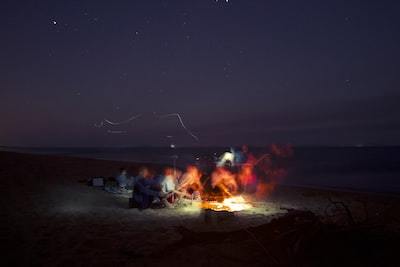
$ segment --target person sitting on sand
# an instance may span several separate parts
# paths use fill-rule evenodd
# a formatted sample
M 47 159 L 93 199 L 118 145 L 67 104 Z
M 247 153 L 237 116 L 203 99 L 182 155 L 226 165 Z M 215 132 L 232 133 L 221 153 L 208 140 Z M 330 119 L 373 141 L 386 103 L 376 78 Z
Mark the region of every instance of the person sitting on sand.
M 125 168 L 121 168 L 120 171 L 120 172 L 116 179 L 117 182 L 119 187 L 122 188 L 126 188 L 128 184 L 127 170 Z
M 183 194 L 179 196 L 193 199 L 197 199 L 195 200 L 201 199 L 201 194 L 203 190 L 203 186 L 200 180 L 201 176 L 201 174 L 197 167 L 193 165 L 189 165 L 186 170 L 186 171 L 183 175 L 179 181 L 177 188 L 177 192 L 178 191 Z
M 138 208 L 143 209 L 149 208 L 153 201 L 153 200 L 158 199 L 161 197 L 165 197 L 165 194 L 156 190 L 154 187 L 155 186 L 154 181 L 151 176 L 149 171 L 146 167 L 142 167 L 139 171 L 139 175 L 135 178 L 135 182 L 134 187 L 132 198 L 134 202 Z
M 116 194 L 120 194 L 129 193 L 133 186 L 133 181 L 134 179 L 132 177 L 130 178 L 127 177 L 127 171 L 124 167 L 120 168 L 120 173 L 115 177 L 117 178 L 111 177 L 105 182 L 105 185 L 104 190 L 108 192 Z
M 236 193 L 238 189 L 238 186 L 236 180 L 235 175 L 228 170 L 227 168 L 223 167 L 217 167 L 215 171 L 211 174 L 211 185 L 213 189 L 218 188 L 223 195 L 231 197 L 235 192 Z
M 132 190 L 135 182 L 135 177 L 128 177 L 127 172 L 128 171 L 124 168 L 122 168 L 120 169 L 120 173 L 117 177 L 116 180 L 120 189 L 125 189 Z
M 164 175 L 163 180 L 162 180 L 160 185 L 161 189 L 161 193 L 165 196 L 162 200 L 166 207 L 173 207 L 176 198 L 175 197 L 175 191 L 177 182 L 176 180 L 175 173 L 174 169 L 170 168 L 166 168 L 164 171 Z

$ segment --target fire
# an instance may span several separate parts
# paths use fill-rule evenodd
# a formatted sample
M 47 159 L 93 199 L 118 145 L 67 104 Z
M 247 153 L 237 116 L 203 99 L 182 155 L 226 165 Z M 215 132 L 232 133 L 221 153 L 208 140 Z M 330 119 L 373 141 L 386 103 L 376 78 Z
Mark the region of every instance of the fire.
M 202 201 L 199 206 L 204 209 L 210 209 L 216 211 L 227 211 L 232 212 L 250 209 L 253 207 L 248 201 L 243 198 L 241 194 L 250 194 L 259 199 L 264 199 L 271 193 L 282 178 L 286 176 L 287 172 L 285 166 L 285 161 L 293 156 L 293 152 L 290 145 L 280 146 L 272 144 L 268 153 L 256 156 L 249 152 L 247 146 L 243 146 L 241 152 L 235 152 L 232 148 L 230 152 L 226 152 L 219 158 L 209 176 L 210 181 L 208 189 L 206 184 L 202 184 L 200 171 L 194 166 L 188 168 L 187 172 L 182 179 L 181 184 L 182 188 L 187 187 L 188 181 L 192 181 L 191 183 L 200 185 L 191 190 L 199 191 Z M 190 194 L 190 190 L 187 190 L 187 194 Z
M 236 151 L 232 148 L 230 152 L 225 152 L 217 161 L 210 164 L 206 162 L 205 170 L 200 170 L 198 165 L 188 165 L 184 173 L 176 169 L 174 160 L 174 168 L 166 168 L 163 179 L 163 183 L 156 179 L 157 185 L 151 190 L 144 190 L 143 194 L 150 194 L 146 191 L 153 191 L 157 194 L 158 190 L 163 190 L 161 197 L 164 204 L 169 207 L 179 203 L 182 198 L 182 203 L 189 203 L 196 209 L 207 209 L 217 211 L 223 211 L 234 212 L 246 210 L 253 208 L 252 204 L 241 195 L 248 196 L 252 199 L 263 200 L 271 194 L 275 188 L 286 175 L 287 171 L 288 160 L 294 155 L 290 145 L 282 146 L 272 145 L 267 153 L 255 155 L 249 152 L 247 146 L 243 146 L 241 151 Z M 164 186 L 168 181 L 168 188 Z
M 222 167 L 217 167 L 211 176 L 211 184 L 212 188 L 219 188 L 221 191 L 223 195 L 231 197 L 238 189 L 238 184 L 237 184 L 235 175 L 228 170 L 227 170 Z
M 234 197 L 225 198 L 222 202 L 214 201 L 206 201 L 202 202 L 201 207 L 202 208 L 207 209 L 211 209 L 217 211 L 230 211 L 230 212 L 246 210 L 252 208 L 252 205 L 247 202 L 242 196 L 232 196 Z

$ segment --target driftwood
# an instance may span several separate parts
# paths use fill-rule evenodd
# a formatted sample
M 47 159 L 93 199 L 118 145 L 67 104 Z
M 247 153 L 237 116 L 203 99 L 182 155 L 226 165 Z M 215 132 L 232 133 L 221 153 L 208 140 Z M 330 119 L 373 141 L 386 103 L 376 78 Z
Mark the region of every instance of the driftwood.
M 394 214 L 398 213 L 397 211 L 391 212 L 389 211 L 394 208 L 395 205 L 389 203 L 384 206 L 380 206 L 376 213 L 371 217 L 371 208 L 367 206 L 367 202 L 362 200 L 353 200 L 352 203 L 358 203 L 362 206 L 356 209 L 351 207 L 351 204 L 348 204 L 342 201 L 333 200 L 332 198 L 328 198 L 329 204 L 325 208 L 324 212 L 325 218 L 344 219 L 349 227 L 354 227 L 373 228 L 380 227 L 385 224 L 389 222 L 387 215 L 389 215 L 391 221 L 397 222 Z
M 337 211 L 336 213 L 334 213 L 332 212 L 332 208 L 335 208 L 337 210 L 344 210 L 347 217 L 347 221 L 349 225 L 356 225 L 356 221 L 355 221 L 352 213 L 348 205 L 341 201 L 336 201 L 329 197 L 328 199 L 330 203 L 330 204 L 327 205 L 325 209 L 325 215 L 329 217 L 337 217 L 338 215 Z

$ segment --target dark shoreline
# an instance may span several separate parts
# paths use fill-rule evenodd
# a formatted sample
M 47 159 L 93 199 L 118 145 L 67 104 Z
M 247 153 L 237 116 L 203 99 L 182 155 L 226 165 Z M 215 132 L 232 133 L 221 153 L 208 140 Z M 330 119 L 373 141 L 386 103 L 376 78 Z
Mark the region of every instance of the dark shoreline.
M 137 162 L 90 158 L 64 155 L 53 155 L 31 154 L 15 152 L 8 152 L 0 151 L 0 160 L 3 164 L 7 162 L 12 163 L 11 165 L 18 168 L 18 172 L 14 173 L 9 168 L 0 166 L 0 174 L 3 179 L 4 175 L 18 179 L 18 173 L 23 177 L 33 177 L 47 180 L 51 178 L 48 173 L 53 173 L 62 181 L 71 182 L 75 183 L 85 181 L 93 177 L 113 177 L 123 165 L 132 174 L 136 173 L 141 166 L 146 166 L 155 172 L 161 173 L 164 167 L 172 165 L 148 163 L 137 163 Z M 336 188 L 296 185 L 280 184 L 270 197 L 279 196 L 280 191 L 301 192 L 305 195 L 315 195 L 319 194 L 337 196 L 366 198 L 377 199 L 387 199 L 400 202 L 399 195 L 388 193 L 353 190 L 349 190 L 344 188 Z M 34 180 L 29 180 L 29 183 L 34 183 Z M 26 165 L 32 169 L 30 170 L 25 167 Z M 44 179 L 39 177 L 44 175 Z M 22 180 L 28 181 L 26 178 Z
M 384 195 L 396 197 L 400 196 L 400 157 L 389 163 L 381 161 L 377 163 L 372 160 L 370 164 L 363 163 L 364 167 L 358 161 L 352 165 L 347 165 L 350 163 L 337 164 L 336 170 L 330 164 L 336 163 L 333 158 L 331 163 L 327 159 L 324 167 L 321 163 L 317 162 L 314 167 L 310 166 L 310 162 L 295 158 L 293 161 L 294 166 L 291 171 L 294 174 L 283 180 L 282 186 L 298 187 L 311 189 L 357 193 Z M 79 152 L 81 148 L 36 148 L 33 150 L 28 150 L 31 148 L 0 147 L 0 152 L 6 152 L 35 155 L 78 158 L 83 160 L 87 159 L 100 160 L 112 162 L 120 162 L 121 165 L 145 165 L 170 166 L 173 164 L 171 160 L 165 157 L 161 158 L 147 157 L 140 158 L 140 151 L 145 151 L 149 149 L 161 149 L 160 151 L 168 150 L 168 148 L 147 148 L 143 147 L 131 148 L 107 148 L 109 152 L 104 152 L 103 148 L 85 148 L 86 153 Z M 391 175 L 391 179 L 395 184 L 395 188 L 390 188 L 388 184 L 386 186 L 375 188 L 371 185 L 369 187 L 352 185 L 333 185 L 335 177 L 342 181 L 346 177 L 350 178 L 363 176 L 367 178 L 371 176 L 375 177 L 373 181 L 376 186 L 381 175 L 384 176 Z M 391 149 L 399 149 L 400 147 L 395 146 L 393 147 L 364 147 L 360 148 L 348 147 L 348 149 L 362 150 L 367 148 L 380 150 Z M 126 153 L 131 150 L 138 151 L 139 154 L 133 157 L 127 156 Z M 177 165 L 178 168 L 184 168 L 190 161 L 186 160 Z M 340 150 L 344 147 L 323 147 L 326 149 Z M 192 148 L 180 148 L 180 151 L 190 150 Z M 327 177 L 329 177 L 330 184 L 323 181 Z M 358 172 L 354 169 L 364 168 Z M 302 147 L 306 149 L 312 149 L 312 147 Z M 376 165 L 373 169 L 368 165 Z M 356 180 L 361 178 L 352 178 Z M 306 181 L 312 177 L 310 181 Z M 379 168 L 378 173 L 376 168 Z

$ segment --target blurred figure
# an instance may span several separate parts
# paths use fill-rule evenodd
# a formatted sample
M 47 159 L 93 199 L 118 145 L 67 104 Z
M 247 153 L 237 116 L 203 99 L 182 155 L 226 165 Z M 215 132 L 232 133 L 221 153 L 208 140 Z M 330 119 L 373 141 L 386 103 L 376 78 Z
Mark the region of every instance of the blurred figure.
M 217 167 L 213 173 L 211 175 L 211 184 L 212 188 L 217 188 L 226 196 L 231 196 L 235 193 L 237 192 L 238 188 L 237 181 L 236 183 L 235 175 L 230 172 L 230 171 L 223 167 Z
M 164 176 L 161 182 L 160 186 L 163 193 L 168 194 L 174 192 L 174 191 L 176 187 L 176 179 L 174 175 L 174 170 L 171 168 L 166 168 L 164 171 Z
M 254 193 L 256 190 L 257 182 L 257 178 L 255 174 L 253 169 L 254 165 L 250 163 L 246 163 L 242 165 L 238 175 L 238 179 L 242 188 L 243 192 L 248 193 Z
M 235 151 L 234 152 L 234 159 L 235 165 L 240 165 L 246 162 L 247 160 L 248 149 L 247 145 L 242 145 L 241 150 Z
M 117 183 L 120 188 L 126 188 L 128 184 L 127 170 L 126 169 L 122 167 L 121 169 L 120 167 L 120 172 L 116 179 Z
M 183 175 L 179 181 L 177 188 L 177 190 L 181 193 L 180 196 L 192 199 L 199 200 L 201 199 L 201 194 L 203 191 L 203 186 L 200 179 L 201 179 L 201 175 L 202 175 L 197 167 L 192 165 L 189 165 L 186 170 L 186 171 Z
M 226 166 L 233 167 L 235 163 L 235 152 L 233 148 L 230 148 L 230 151 L 224 152 L 218 160 L 216 164 L 217 167 L 222 167 Z
M 163 204 L 165 204 L 166 207 L 171 208 L 175 202 L 176 198 L 175 196 L 175 192 L 177 181 L 176 176 L 175 178 L 176 172 L 173 168 L 166 168 L 164 171 L 164 177 L 160 184 L 161 190 L 161 192 L 163 196 L 161 200 Z
M 250 153 L 247 145 L 242 145 L 241 151 L 238 152 L 238 166 L 240 163 L 240 168 L 238 171 L 238 180 L 241 186 L 241 188 L 244 192 L 249 193 L 253 193 L 256 191 L 257 181 L 257 176 L 255 172 L 255 168 L 258 162 L 258 161 L 255 156 L 251 153 Z
M 120 193 L 126 192 L 126 190 L 132 190 L 135 182 L 135 178 L 133 177 L 128 177 L 127 171 L 125 168 L 121 168 L 120 170 L 120 174 L 117 176 L 116 181 L 120 191 L 122 192 Z
M 291 158 L 293 157 L 294 153 L 292 146 L 290 144 L 286 145 L 282 145 L 270 144 L 269 151 L 268 155 L 260 160 L 257 166 L 258 173 L 258 177 L 262 178 L 258 182 L 256 194 L 257 198 L 264 199 L 268 196 L 283 179 L 287 176 Z
M 149 208 L 153 201 L 158 198 L 164 196 L 164 194 L 156 190 L 154 181 L 151 176 L 149 170 L 145 167 L 140 168 L 138 176 L 135 179 L 136 181 L 134 185 L 133 195 L 132 198 L 135 206 L 136 206 L 140 209 L 144 209 Z
M 270 148 L 271 154 L 279 158 L 289 158 L 293 157 L 293 149 L 291 145 L 290 144 L 282 145 L 271 144 Z

